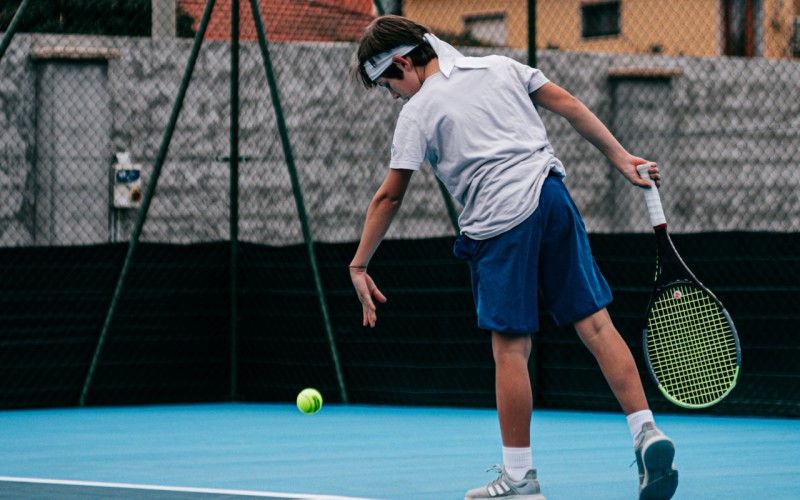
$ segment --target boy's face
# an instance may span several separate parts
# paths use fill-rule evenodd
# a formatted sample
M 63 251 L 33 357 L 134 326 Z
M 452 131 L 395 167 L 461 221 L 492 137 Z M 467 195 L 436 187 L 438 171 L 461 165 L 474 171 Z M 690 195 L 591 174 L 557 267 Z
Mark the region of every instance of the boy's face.
M 376 81 L 377 85 L 388 90 L 394 99 L 402 98 L 404 100 L 408 100 L 419 91 L 422 85 L 421 79 L 415 68 L 411 62 L 410 58 L 396 56 L 392 61 L 402 72 L 402 78 L 398 79 L 381 77 Z

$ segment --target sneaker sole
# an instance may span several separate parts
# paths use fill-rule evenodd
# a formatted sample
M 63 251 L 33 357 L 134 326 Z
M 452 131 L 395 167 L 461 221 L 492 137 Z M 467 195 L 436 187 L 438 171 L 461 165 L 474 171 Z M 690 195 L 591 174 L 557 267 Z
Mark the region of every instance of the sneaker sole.
M 497 497 L 474 497 L 466 496 L 464 500 L 478 500 L 494 498 L 502 499 L 503 498 L 509 498 L 513 500 L 546 500 L 545 496 L 540 494 L 535 495 L 514 495 L 506 497 L 501 496 Z
M 678 485 L 678 472 L 673 466 L 673 460 L 675 452 L 674 445 L 667 438 L 650 444 L 642 453 L 645 472 L 644 485 L 639 494 L 639 500 L 669 500 L 674 494 Z

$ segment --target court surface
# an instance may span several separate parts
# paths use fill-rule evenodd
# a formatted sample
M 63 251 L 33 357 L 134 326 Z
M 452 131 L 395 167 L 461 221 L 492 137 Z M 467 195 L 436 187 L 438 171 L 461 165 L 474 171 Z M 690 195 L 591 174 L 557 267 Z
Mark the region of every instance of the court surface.
M 308 417 L 289 404 L 213 404 L 197 405 L 0 411 L 0 499 L 109 498 L 176 499 L 308 498 L 317 500 L 341 498 L 446 500 L 463 498 L 465 490 L 487 483 L 495 475 L 483 471 L 501 460 L 499 432 L 494 410 L 325 405 L 320 413 Z M 800 490 L 800 420 L 657 415 L 657 423 L 677 444 L 676 463 L 680 471 L 680 485 L 674 499 L 796 499 Z M 614 414 L 536 410 L 533 417 L 534 460 L 547 500 L 606 500 L 635 499 L 637 472 L 625 418 Z

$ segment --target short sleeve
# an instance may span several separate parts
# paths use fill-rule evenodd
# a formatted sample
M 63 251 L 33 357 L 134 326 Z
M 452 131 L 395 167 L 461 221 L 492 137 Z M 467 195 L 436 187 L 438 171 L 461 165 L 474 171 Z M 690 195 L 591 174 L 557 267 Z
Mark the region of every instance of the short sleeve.
M 514 75 L 526 88 L 528 94 L 533 93 L 544 85 L 549 82 L 549 79 L 538 69 L 518 62 L 512 59 L 509 59 L 510 63 L 509 64 L 511 70 Z
M 412 170 L 416 171 L 420 170 L 426 157 L 427 149 L 427 140 L 416 122 L 401 112 L 395 130 L 391 150 L 391 155 L 390 168 Z

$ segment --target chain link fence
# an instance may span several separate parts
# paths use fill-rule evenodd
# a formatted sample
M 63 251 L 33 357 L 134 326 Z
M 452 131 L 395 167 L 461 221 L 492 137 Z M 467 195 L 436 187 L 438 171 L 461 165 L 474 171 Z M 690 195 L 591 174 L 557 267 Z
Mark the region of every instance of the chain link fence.
M 727 304 L 741 335 L 744 367 L 739 389 L 709 412 L 800 416 L 799 372 L 792 361 L 799 353 L 792 327 L 800 318 L 792 306 L 800 293 L 800 3 L 774 0 L 610 1 L 520 0 L 124 0 L 11 0 L 0 7 L 0 331 L 0 408 L 231 400 L 290 401 L 304 386 L 316 386 L 333 402 L 493 406 L 494 371 L 488 339 L 476 330 L 467 267 L 450 255 L 458 209 L 427 167 L 415 175 L 401 212 L 372 263 L 371 272 L 391 301 L 381 308 L 379 328 L 366 332 L 345 268 L 356 247 L 368 203 L 386 173 L 394 124 L 402 103 L 353 84 L 347 75 L 361 31 L 377 14 L 401 14 L 425 25 L 468 55 L 503 54 L 532 65 L 587 104 L 632 153 L 658 162 L 663 172 L 662 198 L 679 250 L 696 273 Z M 549 136 L 568 173 L 566 181 L 584 217 L 598 262 L 616 293 L 611 313 L 642 367 L 641 326 L 652 277 L 653 243 L 641 195 L 561 118 L 541 110 Z M 571 330 L 544 323 L 531 364 L 538 407 L 613 410 L 617 407 L 597 367 Z M 649 384 L 652 406 L 677 412 Z

